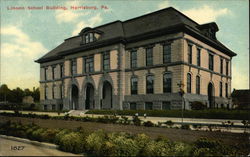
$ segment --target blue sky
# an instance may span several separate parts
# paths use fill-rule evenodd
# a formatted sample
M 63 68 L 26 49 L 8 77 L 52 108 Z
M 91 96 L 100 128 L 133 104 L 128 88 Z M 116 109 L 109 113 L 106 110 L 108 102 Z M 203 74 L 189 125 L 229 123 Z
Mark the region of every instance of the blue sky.
M 217 38 L 230 49 L 239 54 L 233 60 L 233 73 L 232 88 L 241 89 L 247 89 L 249 86 L 249 4 L 248 0 L 151 0 L 99 0 L 93 0 L 89 1 L 85 0 L 0 0 L 1 12 L 1 78 L 1 84 L 5 83 L 11 88 L 21 87 L 22 88 L 30 88 L 39 86 L 39 65 L 33 61 L 46 54 L 50 50 L 54 48 L 59 44 L 63 42 L 63 40 L 79 33 L 81 29 L 88 26 L 93 27 L 117 20 L 125 20 L 171 6 L 175 8 L 191 18 L 200 24 L 215 21 L 220 29 L 217 34 Z M 65 6 L 69 10 L 27 10 L 28 6 L 42 7 L 51 6 Z M 69 6 L 95 6 L 99 8 L 98 10 L 71 10 Z M 25 10 L 8 10 L 8 7 L 25 7 Z M 101 9 L 102 5 L 107 6 L 109 9 Z

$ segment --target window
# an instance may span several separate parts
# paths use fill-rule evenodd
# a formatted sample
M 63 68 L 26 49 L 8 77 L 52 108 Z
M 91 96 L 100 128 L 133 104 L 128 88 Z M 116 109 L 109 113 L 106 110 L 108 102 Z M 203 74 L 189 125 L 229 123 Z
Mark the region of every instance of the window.
M 52 106 L 52 110 L 56 110 L 56 105 L 54 103 Z
M 55 97 L 55 87 L 57 86 L 53 85 L 52 88 L 52 99 L 56 98 Z
M 94 33 L 89 33 L 85 35 L 85 42 L 86 44 L 91 42 L 95 41 Z
M 222 97 L 222 90 L 223 86 L 221 81 L 220 84 L 220 93 L 219 91 L 220 97 Z
M 131 80 L 131 94 L 137 94 L 138 90 L 138 81 L 136 77 L 132 77 Z
M 154 76 L 152 75 L 148 75 L 146 79 L 146 92 L 147 94 L 154 93 Z
M 103 68 L 104 72 L 105 70 L 109 70 L 110 68 L 110 53 L 108 52 L 104 52 L 103 55 Z
M 56 67 L 54 65 L 52 68 L 52 80 L 56 79 L 55 78 L 55 74 L 56 70 L 55 71 Z
M 92 55 L 91 57 L 87 58 L 85 58 L 85 72 L 88 73 L 89 72 L 93 72 L 94 70 L 94 60 Z
M 76 75 L 77 71 L 77 63 L 76 59 L 72 59 L 74 60 L 71 60 L 71 75 L 73 75 L 71 76 Z
M 131 68 L 136 68 L 137 66 L 137 51 L 133 50 L 135 51 L 131 51 Z
M 162 110 L 170 110 L 171 108 L 171 102 L 167 101 L 166 102 L 162 102 Z
M 153 65 L 153 48 L 147 48 L 146 51 L 146 66 L 150 66 Z
M 63 64 L 61 64 L 60 67 L 60 77 L 61 79 L 64 75 L 63 76 L 64 70 Z
M 47 105 L 44 105 L 44 110 L 48 110 L 48 109 Z
M 171 45 L 169 44 L 165 45 L 163 47 L 163 63 L 170 63 L 171 61 Z
M 48 73 L 48 68 L 46 68 L 48 67 L 44 68 L 44 72 L 45 80 L 48 80 L 48 75 L 47 77 Z
M 229 66 L 228 68 L 229 64 L 229 63 L 230 62 L 226 61 L 226 75 L 230 74 L 229 73 L 228 69 L 229 71 Z
M 89 35 L 87 33 L 85 36 L 85 43 L 89 43 Z
M 220 73 L 223 74 L 223 59 L 220 59 Z
M 200 94 L 200 77 L 198 76 L 196 76 L 196 94 Z
M 187 93 L 191 93 L 191 74 L 189 72 L 187 75 Z
M 145 105 L 145 110 L 153 110 L 153 103 L 151 102 L 146 102 Z
M 209 70 L 212 70 L 213 71 L 214 62 L 214 58 L 212 54 L 209 54 Z
M 197 66 L 200 66 L 201 64 L 201 56 L 200 58 L 201 54 L 201 49 L 199 48 L 197 48 Z
M 130 110 L 136 110 L 136 103 L 135 102 L 131 102 L 130 105 Z
M 49 87 L 45 86 L 45 100 L 49 99 L 48 98 L 48 92 L 49 94 L 48 88 Z
M 225 83 L 225 96 L 228 97 L 228 85 L 229 84 Z
M 93 33 L 89 33 L 89 41 L 92 42 L 94 41 L 94 37 Z
M 188 63 L 191 64 L 192 64 L 192 45 L 188 45 Z
M 64 94 L 64 89 L 62 84 L 60 87 L 60 98 L 63 98 Z
M 166 93 L 171 93 L 172 91 L 171 87 L 172 85 L 172 74 L 170 73 L 165 73 L 163 76 L 163 92 Z

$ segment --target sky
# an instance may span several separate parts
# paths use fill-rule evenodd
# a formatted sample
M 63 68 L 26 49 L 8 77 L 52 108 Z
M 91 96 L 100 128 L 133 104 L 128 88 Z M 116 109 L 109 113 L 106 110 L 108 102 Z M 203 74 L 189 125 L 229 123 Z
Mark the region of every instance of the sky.
M 10 89 L 18 87 L 23 89 L 28 88 L 39 87 L 40 72 L 39 65 L 40 64 L 33 62 L 63 42 L 65 39 L 78 34 L 84 27 L 94 27 L 117 20 L 122 21 L 161 9 L 168 7 L 173 7 L 180 11 L 195 21 L 200 24 L 211 22 L 216 22 L 219 28 L 219 32 L 217 32 L 217 39 L 238 55 L 232 59 L 232 89 L 249 89 L 249 4 L 248 0 L 90 0 L 0 0 L 1 13 L 0 21 L 1 19 L 0 31 L 1 61 L 0 70 L 1 68 L 0 84 L 7 84 Z M 99 8 L 93 9 L 77 10 L 71 9 L 71 6 L 87 6 L 91 8 Z M 56 10 L 46 9 L 46 6 L 52 7 L 55 6 L 69 8 L 66 10 L 60 9 Z M 28 7 L 43 7 L 43 10 L 29 10 Z M 24 9 L 10 9 L 14 7 L 24 7 Z

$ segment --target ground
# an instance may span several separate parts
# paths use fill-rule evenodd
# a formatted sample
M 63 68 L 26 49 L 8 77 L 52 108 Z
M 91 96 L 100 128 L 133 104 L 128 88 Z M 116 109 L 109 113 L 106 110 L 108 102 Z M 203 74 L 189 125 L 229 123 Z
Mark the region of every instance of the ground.
M 213 139 L 221 140 L 223 142 L 227 144 L 232 144 L 236 145 L 248 142 L 249 134 L 245 134 L 225 132 L 218 132 L 202 131 L 198 131 L 168 128 L 151 127 L 147 127 L 130 125 L 107 124 L 102 123 L 88 122 L 70 121 L 60 120 L 56 120 L 46 119 L 48 120 L 31 118 L 14 117 L 10 117 L 0 116 L 0 122 L 5 122 L 9 120 L 13 121 L 14 122 L 21 122 L 25 124 L 35 123 L 36 124 L 42 127 L 51 128 L 63 128 L 74 129 L 80 126 L 86 130 L 90 131 L 94 131 L 100 129 L 102 129 L 109 132 L 118 131 L 123 131 L 134 134 L 143 133 L 147 134 L 148 135 L 153 138 L 157 138 L 159 136 L 165 136 L 171 140 L 176 141 L 180 141 L 188 143 L 192 143 L 201 137 L 207 137 Z
M 69 153 L 57 150 L 58 149 L 53 149 L 35 145 L 17 141 L 12 140 L 3 138 L 0 137 L 0 156 L 78 156 L 75 154 Z M 19 150 L 15 150 L 18 146 Z

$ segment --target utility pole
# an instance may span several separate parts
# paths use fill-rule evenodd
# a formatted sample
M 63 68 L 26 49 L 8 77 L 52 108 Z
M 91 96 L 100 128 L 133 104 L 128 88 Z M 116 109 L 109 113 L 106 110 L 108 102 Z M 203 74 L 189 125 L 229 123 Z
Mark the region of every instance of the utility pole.
M 179 88 L 179 93 L 182 99 L 182 104 L 181 102 L 182 106 L 182 116 L 181 114 L 182 118 L 181 120 L 182 122 L 182 126 L 183 124 L 183 110 L 185 105 L 185 101 L 184 96 L 185 93 L 183 89 L 184 87 L 184 83 L 181 81 L 178 83 L 177 84 Z

